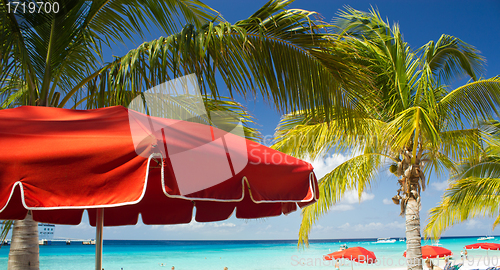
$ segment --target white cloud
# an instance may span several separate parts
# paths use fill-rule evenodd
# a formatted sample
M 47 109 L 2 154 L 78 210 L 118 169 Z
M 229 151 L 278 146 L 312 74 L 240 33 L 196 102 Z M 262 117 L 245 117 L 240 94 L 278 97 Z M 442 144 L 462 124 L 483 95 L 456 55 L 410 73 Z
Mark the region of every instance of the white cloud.
M 352 157 L 353 156 L 349 156 L 340 154 L 333 154 L 330 156 L 325 157 L 327 158 L 319 159 L 319 158 L 313 161 L 309 159 L 304 159 L 309 162 L 313 165 L 314 169 L 314 171 L 318 179 L 322 178 L 325 175 L 330 172 L 335 168 Z
M 389 228 L 400 229 L 404 229 L 405 227 L 405 223 L 396 221 L 389 223 L 385 225 L 385 226 Z
M 78 225 L 69 227 L 70 229 L 85 230 L 95 230 L 94 228 L 89 225 L 90 224 L 84 223 L 83 222 L 79 224 Z
M 377 222 L 373 222 L 366 224 L 361 224 L 351 225 L 348 223 L 346 223 L 338 227 L 338 229 L 346 231 L 361 231 L 359 232 L 374 231 L 387 230 L 404 229 L 405 225 L 401 222 L 395 221 L 394 222 L 383 224 L 385 223 Z
M 312 230 L 318 232 L 327 233 L 325 232 L 330 232 L 335 229 L 333 228 L 335 227 L 330 226 L 326 226 L 326 227 L 323 226 L 318 224 L 318 225 L 313 226 Z
M 349 211 L 354 209 L 355 208 L 351 205 L 347 204 L 338 204 L 331 206 L 329 211 Z
M 198 230 L 202 228 L 208 229 L 209 228 L 215 228 L 219 229 L 217 231 L 224 228 L 232 228 L 236 227 L 236 224 L 230 222 L 216 223 L 200 223 L 193 219 L 190 223 L 185 224 L 169 225 L 154 225 L 153 224 L 152 229 L 158 229 L 166 231 L 193 231 Z
M 234 227 L 237 225 L 233 223 L 210 223 L 210 225 L 217 228 L 218 227 Z
M 384 204 L 389 205 L 393 204 L 393 201 L 390 199 L 384 198 L 382 201 Z
M 313 226 L 313 229 L 316 229 L 320 230 L 324 228 L 323 226 L 318 224 L 318 225 Z
M 468 220 L 465 224 L 466 224 L 466 228 L 470 230 L 472 229 L 476 229 L 484 227 L 483 226 L 483 225 L 480 221 L 472 219 Z
M 351 227 L 349 223 L 346 223 L 340 226 L 338 226 L 338 229 L 345 230 L 349 230 Z
M 379 222 L 372 222 L 368 224 L 358 224 L 354 226 L 354 230 L 357 231 L 369 231 L 367 230 L 374 231 L 374 230 L 376 231 L 380 230 L 384 228 L 384 224 L 383 224 Z
M 330 207 L 329 211 L 333 212 L 336 211 L 350 211 L 355 209 L 356 208 L 352 205 L 355 204 L 360 203 L 364 201 L 371 200 L 375 197 L 375 195 L 370 193 L 362 192 L 361 200 L 360 201 L 358 195 L 357 191 L 346 191 L 341 201 L 334 205 Z
M 357 191 L 351 190 L 350 191 L 346 191 L 342 200 L 341 201 L 349 204 L 353 204 L 369 200 L 372 200 L 375 196 L 374 194 L 363 192 L 365 191 L 362 192 L 361 199 L 360 199 Z
M 448 189 L 449 183 L 446 181 L 442 181 L 444 182 L 432 182 L 431 185 L 433 188 L 439 191 L 444 191 L 447 187 Z
M 331 155 L 321 159 L 319 158 L 312 161 L 307 158 L 304 159 L 313 165 L 315 173 L 318 179 L 322 178 L 325 175 L 330 172 L 335 168 L 346 161 L 361 153 L 358 151 L 354 151 L 353 153 L 344 155 L 342 154 L 331 154 Z M 343 198 L 340 203 L 352 204 L 368 200 L 372 200 L 374 198 L 373 194 L 362 192 L 361 201 L 359 199 L 357 191 L 346 191 Z
M 169 225 L 154 225 L 153 224 L 152 229 L 159 229 L 167 231 L 187 230 L 191 231 L 200 229 L 206 226 L 207 223 L 201 223 L 197 222 L 193 219 L 190 223 L 185 224 Z

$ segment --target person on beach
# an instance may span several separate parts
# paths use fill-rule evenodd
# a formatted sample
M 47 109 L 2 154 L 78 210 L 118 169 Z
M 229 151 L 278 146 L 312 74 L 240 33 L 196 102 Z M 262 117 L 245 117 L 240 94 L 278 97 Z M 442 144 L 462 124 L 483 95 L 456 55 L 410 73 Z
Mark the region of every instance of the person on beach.
M 335 266 L 335 270 L 340 270 L 340 267 L 339 260 L 336 260 Z
M 425 262 L 428 269 L 431 270 L 444 270 L 438 266 L 435 266 L 432 261 L 428 258 Z
M 445 265 L 443 269 L 444 270 L 450 270 L 451 268 L 451 264 L 453 264 L 449 261 L 449 257 L 447 255 L 445 258 Z
M 468 254 L 467 250 L 465 250 L 464 254 L 465 256 L 466 261 L 468 258 Z
M 461 258 L 463 261 L 464 257 L 464 252 L 462 249 L 460 253 L 461 254 Z

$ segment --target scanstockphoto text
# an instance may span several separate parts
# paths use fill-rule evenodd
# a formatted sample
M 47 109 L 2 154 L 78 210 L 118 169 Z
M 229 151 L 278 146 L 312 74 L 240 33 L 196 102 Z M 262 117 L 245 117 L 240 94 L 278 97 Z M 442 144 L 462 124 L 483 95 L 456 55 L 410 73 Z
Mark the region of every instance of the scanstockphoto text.
M 334 259 L 330 260 L 326 260 L 322 257 L 307 257 L 296 255 L 290 256 L 290 262 L 292 266 L 302 267 L 306 267 L 335 266 L 337 260 Z M 379 267 L 406 267 L 409 265 L 420 265 L 424 264 L 424 260 L 420 259 L 414 260 L 403 257 L 397 258 L 381 256 L 377 258 L 374 262 L 369 265 Z M 500 256 L 485 256 L 475 255 L 477 256 L 472 256 L 464 260 L 460 259 L 452 260 L 453 264 L 463 263 L 464 265 L 473 267 L 475 266 L 479 267 L 484 266 L 496 266 L 500 265 Z M 348 259 L 343 258 L 338 260 L 340 265 L 349 265 L 352 263 L 354 267 L 359 266 L 366 265 L 366 263 L 351 261 Z M 439 259 L 439 264 L 444 265 L 444 260 L 436 258 L 432 260 L 434 265 L 438 265 L 438 261 Z
M 301 161 L 292 157 L 287 155 L 283 155 L 281 152 L 271 151 L 267 149 L 262 149 L 256 148 L 249 151 L 249 163 L 253 165 L 262 164 L 269 165 L 274 164 L 276 165 L 280 164 L 293 165 L 303 161 Z

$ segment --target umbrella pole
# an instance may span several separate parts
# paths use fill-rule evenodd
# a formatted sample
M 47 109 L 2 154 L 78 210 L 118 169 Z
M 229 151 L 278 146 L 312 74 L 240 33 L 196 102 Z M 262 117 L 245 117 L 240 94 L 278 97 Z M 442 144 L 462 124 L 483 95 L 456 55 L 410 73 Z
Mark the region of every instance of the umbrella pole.
M 95 266 L 95 270 L 101 270 L 102 268 L 102 251 L 103 237 L 102 239 L 103 233 L 103 221 L 104 217 L 103 212 L 104 214 L 104 209 L 100 208 L 98 210 L 97 208 L 96 221 L 96 239 Z

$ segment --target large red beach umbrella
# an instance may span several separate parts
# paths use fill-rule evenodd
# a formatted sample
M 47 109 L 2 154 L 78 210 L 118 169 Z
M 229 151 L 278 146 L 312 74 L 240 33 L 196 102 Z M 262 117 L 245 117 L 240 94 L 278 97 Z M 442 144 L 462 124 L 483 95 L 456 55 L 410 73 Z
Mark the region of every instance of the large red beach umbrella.
M 24 219 L 29 209 L 35 221 L 59 224 L 75 225 L 80 223 L 84 210 L 88 210 L 91 226 L 97 226 L 96 257 L 102 252 L 99 248 L 102 243 L 102 226 L 132 225 L 138 223 L 139 213 L 144 224 L 171 224 L 190 223 L 196 207 L 195 221 L 206 222 L 225 220 L 235 212 L 236 218 L 255 218 L 275 216 L 289 213 L 318 200 L 317 183 L 310 164 L 259 144 L 209 126 L 195 123 L 147 116 L 120 106 L 86 111 L 43 107 L 24 107 L 0 110 L 0 219 Z M 96 269 L 101 269 L 100 262 L 96 262 Z
M 422 257 L 423 259 L 432 258 L 436 258 L 448 256 L 451 256 L 453 253 L 449 250 L 445 248 L 437 246 L 426 245 L 421 247 L 422 253 Z M 406 250 L 402 256 L 406 257 Z
M 324 256 L 324 260 L 329 260 L 346 259 L 357 262 L 371 264 L 376 262 L 376 257 L 374 253 L 374 252 L 368 250 L 362 247 L 351 247 L 353 248 L 348 248 L 344 250 L 334 252 L 330 254 Z M 352 269 L 353 265 L 351 262 L 351 267 Z

